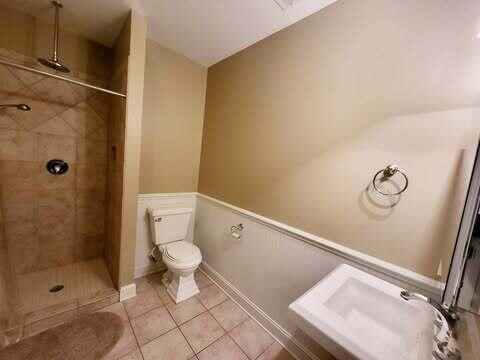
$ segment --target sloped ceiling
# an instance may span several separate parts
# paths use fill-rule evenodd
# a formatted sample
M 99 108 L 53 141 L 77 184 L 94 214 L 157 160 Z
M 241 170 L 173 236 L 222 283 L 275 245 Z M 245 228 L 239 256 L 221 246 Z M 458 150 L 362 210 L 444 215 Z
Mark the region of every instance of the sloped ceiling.
M 335 2 L 336 0 L 164 0 L 62 0 L 64 7 L 61 14 L 61 27 L 108 46 L 112 45 L 130 9 L 135 9 L 148 17 L 149 29 L 149 38 L 176 51 L 205 66 L 209 66 L 294 23 Z M 17 9 L 51 23 L 53 18 L 52 6 L 50 0 L 0 0 L 0 5 Z

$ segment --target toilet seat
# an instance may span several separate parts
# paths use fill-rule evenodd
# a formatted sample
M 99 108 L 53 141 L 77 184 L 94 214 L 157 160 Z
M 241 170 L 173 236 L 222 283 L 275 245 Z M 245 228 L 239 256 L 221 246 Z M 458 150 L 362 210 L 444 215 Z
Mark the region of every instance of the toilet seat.
M 184 240 L 164 245 L 162 253 L 163 253 L 162 259 L 170 269 L 170 267 L 177 269 L 186 269 L 196 267 L 201 263 L 202 259 L 200 249 L 196 246 Z

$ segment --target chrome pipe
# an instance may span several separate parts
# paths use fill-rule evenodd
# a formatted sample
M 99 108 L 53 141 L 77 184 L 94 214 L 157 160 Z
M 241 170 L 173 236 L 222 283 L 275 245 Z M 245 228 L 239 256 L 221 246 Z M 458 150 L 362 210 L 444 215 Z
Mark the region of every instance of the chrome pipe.
M 62 6 L 62 4 L 56 1 L 52 1 L 52 5 L 53 4 L 55 9 L 54 24 L 54 32 L 53 51 L 53 55 L 52 60 L 56 62 L 58 61 L 58 53 L 59 33 L 59 9 L 64 6 Z
M 0 59 L 0 64 L 11 67 L 31 72 L 37 74 L 50 77 L 59 80 L 67 82 L 99 91 L 124 98 L 127 96 L 124 94 L 107 89 L 72 79 L 58 75 L 49 73 L 44 71 L 31 68 Z

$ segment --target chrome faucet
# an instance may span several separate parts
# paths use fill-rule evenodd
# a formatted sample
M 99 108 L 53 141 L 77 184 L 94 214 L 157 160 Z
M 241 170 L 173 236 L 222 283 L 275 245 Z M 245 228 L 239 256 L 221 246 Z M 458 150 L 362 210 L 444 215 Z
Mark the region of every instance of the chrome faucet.
M 410 291 L 403 290 L 400 294 L 402 298 L 408 301 L 412 300 L 416 300 L 424 302 L 429 304 L 432 306 L 442 314 L 446 320 L 449 326 L 450 330 L 454 331 L 453 330 L 456 322 L 458 318 L 457 318 L 456 314 L 443 306 L 441 304 L 430 298 L 421 294 L 408 292 Z
M 455 344 L 455 341 L 453 335 L 455 324 L 458 319 L 457 315 L 449 309 L 446 308 L 436 301 L 421 294 L 409 292 L 405 290 L 400 292 L 400 295 L 403 299 L 408 301 L 412 300 L 416 300 L 424 302 L 435 308 L 445 319 L 448 326 L 448 330 L 445 339 L 434 338 L 436 346 L 432 354 L 435 360 L 457 360 L 461 359 L 461 354 Z

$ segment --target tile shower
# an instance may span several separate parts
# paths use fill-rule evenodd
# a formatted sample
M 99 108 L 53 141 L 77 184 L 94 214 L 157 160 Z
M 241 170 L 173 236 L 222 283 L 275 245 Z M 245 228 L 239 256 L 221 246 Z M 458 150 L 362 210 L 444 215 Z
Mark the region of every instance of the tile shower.
M 103 259 L 106 238 L 107 162 L 107 140 L 110 100 L 108 96 L 88 89 L 38 75 L 0 66 L 0 103 L 25 103 L 31 107 L 32 111 L 19 111 L 15 109 L 0 109 L 0 332 L 24 328 L 25 333 L 41 329 L 43 325 L 36 322 L 58 312 L 68 318 L 68 312 L 88 303 L 97 295 L 106 295 L 109 302 L 118 299 Z M 61 159 L 69 163 L 69 171 L 62 175 L 52 175 L 46 169 L 46 162 L 52 159 Z M 74 71 L 73 77 L 102 86 L 108 86 L 110 73 L 101 78 Z M 0 56 L 35 67 L 35 60 L 1 48 Z M 62 294 L 53 294 L 48 291 L 52 285 L 63 285 Z M 9 341 L 6 336 L 0 343 Z

